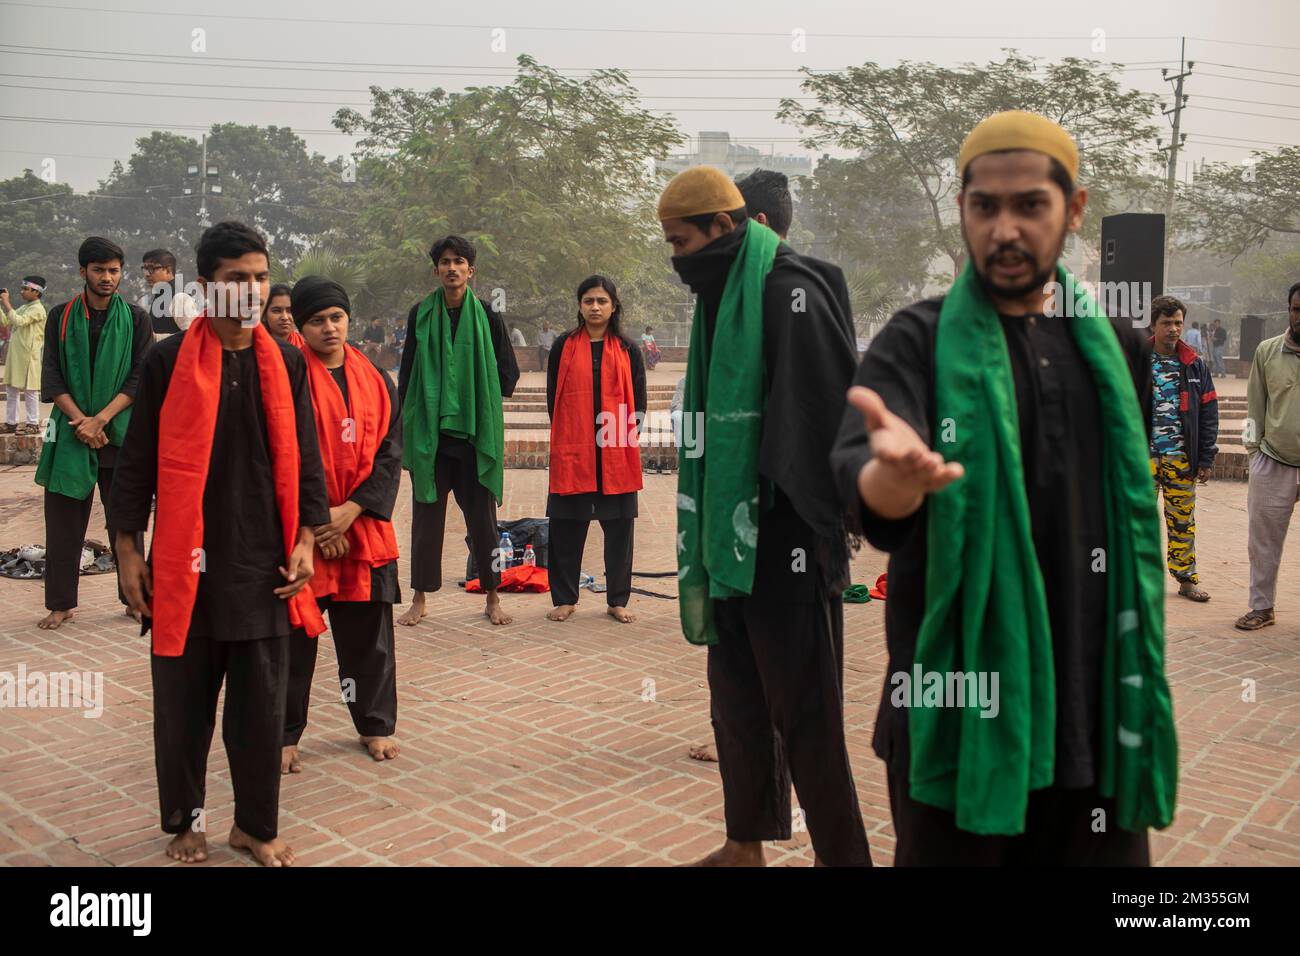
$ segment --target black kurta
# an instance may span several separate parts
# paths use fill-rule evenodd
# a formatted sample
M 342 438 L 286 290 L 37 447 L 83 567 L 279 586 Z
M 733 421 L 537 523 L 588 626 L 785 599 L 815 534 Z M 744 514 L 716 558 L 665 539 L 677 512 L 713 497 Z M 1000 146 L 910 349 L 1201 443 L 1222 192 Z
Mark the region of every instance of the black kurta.
M 1102 491 L 1103 443 L 1097 390 L 1065 320 L 1038 316 L 1001 318 L 1015 385 L 1025 482 L 1034 544 L 1044 580 L 1054 653 L 1057 703 L 1056 785 L 1081 788 L 1095 783 L 1102 641 L 1105 633 L 1106 577 L 1092 570 L 1095 549 L 1107 547 Z M 844 414 L 832 461 L 842 496 L 858 514 L 865 537 L 876 548 L 889 552 L 889 598 L 885 610 L 890 675 L 912 670 L 917 635 L 924 615 L 927 554 L 927 505 L 907 518 L 890 521 L 874 515 L 858 498 L 857 475 L 872 455 L 860 413 L 850 407 Z M 927 445 L 934 446 L 935 341 L 942 298 L 921 301 L 896 314 L 873 339 L 854 381 L 879 392 L 887 408 L 912 426 Z M 891 706 L 888 676 L 883 692 L 872 746 L 905 779 L 910 761 L 906 711 Z M 1144 409 L 1150 408 L 1149 363 L 1146 337 L 1123 322 L 1116 329 Z
M 827 464 L 827 453 L 833 444 L 856 354 L 850 317 L 844 315 L 840 295 L 828 284 L 826 264 L 813 265 L 782 242 L 764 286 L 763 335 L 766 399 L 759 455 L 760 496 L 759 537 L 753 594 L 779 594 L 790 600 L 811 601 L 817 592 L 838 595 L 849 582 L 842 507 Z M 747 224 L 683 259 L 673 259 L 683 279 L 699 297 L 711 342 L 727 272 L 744 238 Z M 792 568 L 795 550 L 806 555 L 809 574 Z M 702 438 L 707 455 L 707 427 Z M 713 348 L 727 347 L 714 341 Z
M 840 596 L 848 571 L 842 511 L 827 464 L 855 359 L 850 320 L 824 274 L 781 243 L 764 286 L 762 348 L 766 392 L 758 463 L 760 502 L 754 579 L 751 596 L 716 600 L 712 607 L 719 641 L 708 648 L 708 676 L 728 838 L 740 841 L 783 839 L 790 836 L 789 786 L 794 783 L 817 857 L 826 865 L 871 865 L 844 733 L 842 681 L 843 610 Z M 715 335 L 717 313 L 726 278 L 748 228 L 747 224 L 691 255 L 674 259 L 674 269 L 698 296 L 712 349 L 731 347 Z M 707 427 L 703 439 L 705 469 L 709 446 Z
M 607 495 L 603 491 L 603 450 L 596 442 L 601 411 L 601 391 L 597 383 L 601 382 L 604 341 L 591 341 L 593 394 L 593 443 L 596 447 L 596 491 L 566 495 L 548 494 L 546 513 L 551 518 L 581 520 L 606 520 L 638 517 L 637 492 Z M 628 354 L 634 395 L 634 411 L 644 416 L 648 406 L 644 361 L 640 350 L 624 338 L 623 343 Z M 571 334 L 583 334 L 580 329 L 565 332 L 557 338 L 552 348 L 558 360 L 549 363 L 547 371 L 547 413 L 553 420 L 560 361 L 566 341 Z
M 204 547 L 205 560 L 189 634 L 209 635 L 218 640 L 249 640 L 290 634 L 287 603 L 273 593 L 286 582 L 278 570 L 286 558 L 272 469 L 255 353 L 251 347 L 240 351 L 223 350 L 221 388 L 207 482 L 203 493 Z M 184 336 L 172 336 L 156 344 L 145 360 L 129 430 L 118 461 L 113 494 L 123 531 L 145 531 L 157 482 L 159 415 Z M 304 356 L 298 349 L 277 342 L 287 370 L 295 405 L 300 477 L 298 527 L 328 523 L 329 512 Z
M 512 395 L 520 375 L 515 354 L 503 318 L 489 304 L 479 300 L 487 315 L 503 399 Z M 416 321 L 420 303 L 416 303 L 409 311 L 399 370 L 398 391 L 403 403 L 410 378 L 417 346 Z M 463 305 L 448 309 L 454 341 Z M 446 438 L 440 438 L 440 445 Z
M 61 364 L 60 335 L 63 314 L 69 303 L 64 302 L 49 311 L 42 359 L 41 402 L 53 402 L 57 396 L 70 392 Z M 131 368 L 118 393 L 135 398 L 143 358 L 154 341 L 151 319 L 146 311 L 135 304 L 127 303 L 131 311 L 133 331 Z M 107 310 L 92 309 L 87 301 L 90 366 L 93 371 L 99 341 L 107 316 Z M 97 451 L 100 468 L 114 466 L 119 450 L 115 445 L 107 444 Z

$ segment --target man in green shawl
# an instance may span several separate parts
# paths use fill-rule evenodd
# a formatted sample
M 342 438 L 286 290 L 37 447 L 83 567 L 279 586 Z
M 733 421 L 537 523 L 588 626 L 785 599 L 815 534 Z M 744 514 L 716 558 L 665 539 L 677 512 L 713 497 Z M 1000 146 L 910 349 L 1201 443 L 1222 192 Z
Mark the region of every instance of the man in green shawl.
M 812 267 L 765 225 L 749 219 L 740 191 L 721 169 L 700 165 L 683 171 L 666 186 L 657 209 L 676 273 L 697 297 L 686 377 L 679 467 L 677 543 L 681 624 L 687 641 L 708 646 L 707 670 L 725 813 L 726 843 L 698 863 L 707 866 L 763 865 L 763 841 L 789 839 L 796 822 L 809 832 L 818 865 L 871 865 L 844 734 L 842 682 L 843 610 L 840 595 L 849 578 L 844 518 L 827 463 L 855 362 L 850 320 L 821 269 Z M 801 805 L 790 807 L 791 782 Z
M 886 763 L 898 865 L 1148 865 L 1147 829 L 1171 823 L 1178 763 L 1172 709 L 1164 668 L 1164 594 L 1160 520 L 1149 489 L 1150 364 L 1146 331 L 1107 317 L 1058 262 L 1067 236 L 1081 226 L 1088 191 L 1077 186 L 1079 160 L 1075 141 L 1056 123 L 1031 113 L 1007 112 L 989 117 L 972 130 L 961 148 L 959 210 L 969 260 L 947 294 L 904 308 L 875 336 L 855 379 L 832 459 L 837 482 L 870 544 L 890 553 L 886 629 L 889 663 L 872 745 Z
M 126 259 L 122 248 L 105 238 L 89 237 L 79 246 L 78 259 L 85 288 L 75 299 L 54 307 L 48 313 L 41 379 L 41 401 L 54 403 L 34 480 L 43 487 L 46 530 L 45 603 L 49 613 L 37 626 L 52 630 L 71 618 L 78 603 L 78 581 L 84 540 L 91 514 L 95 486 L 99 487 L 110 547 L 115 551 L 116 526 L 109 504 L 115 460 L 126 431 L 142 358 L 154 339 L 149 314 L 117 293 Z M 119 587 L 119 600 L 127 607 L 126 598 Z M 128 606 L 127 615 L 140 619 Z
M 476 574 L 486 594 L 485 614 L 494 625 L 511 623 L 500 604 L 498 588 L 503 562 L 499 554 L 496 510 L 502 499 L 504 474 L 504 423 L 502 399 L 512 396 L 520 371 L 503 319 L 493 305 L 478 298 L 469 284 L 474 275 L 475 247 L 468 239 L 452 234 L 433 243 L 430 253 L 439 287 L 410 309 L 399 371 L 399 390 L 403 415 L 403 467 L 410 472 L 413 487 L 411 565 L 412 604 L 397 622 L 412 627 L 426 614 L 426 593 L 441 589 L 443 541 L 448 492 L 454 493 L 465 520 Z

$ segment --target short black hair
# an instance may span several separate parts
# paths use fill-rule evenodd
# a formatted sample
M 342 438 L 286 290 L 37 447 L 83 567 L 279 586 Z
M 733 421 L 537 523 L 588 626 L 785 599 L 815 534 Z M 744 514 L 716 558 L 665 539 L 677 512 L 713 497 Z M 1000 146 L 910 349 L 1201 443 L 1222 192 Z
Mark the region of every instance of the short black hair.
M 292 297 L 292 287 L 287 283 L 275 283 L 270 288 L 267 300 L 268 305 L 272 300 L 278 296 L 283 296 Z
M 1049 172 L 1049 178 L 1059 186 L 1067 203 L 1072 197 L 1075 190 L 1075 184 L 1070 174 L 1059 160 L 1048 156 L 1050 165 Z M 970 168 L 975 159 L 980 157 L 976 157 L 967 163 L 963 171 L 961 186 L 963 190 L 967 187 L 970 177 Z M 1000 153 L 1011 152 L 1016 150 L 994 150 L 989 153 Z
M 692 224 L 701 232 L 707 234 L 717 215 L 723 211 L 715 212 L 682 217 L 683 221 Z M 731 218 L 733 225 L 737 227 L 749 218 L 746 208 L 742 206 L 734 210 L 725 211 Z
M 249 253 L 261 253 L 269 258 L 269 253 L 265 240 L 255 229 L 237 221 L 223 221 L 206 229 L 200 239 L 196 252 L 197 270 L 200 277 L 211 280 L 222 259 L 238 259 Z
M 476 249 L 473 243 L 466 238 L 456 235 L 447 235 L 432 244 L 429 254 L 431 259 L 435 266 L 445 251 L 450 250 L 456 255 L 464 258 L 470 266 L 474 265 L 476 257 Z
M 155 263 L 175 273 L 177 261 L 175 256 L 167 249 L 159 248 L 147 251 L 142 258 L 142 264 L 147 263 Z
M 1300 280 L 1292 285 L 1288 291 L 1286 300 L 1288 308 L 1289 308 L 1291 300 L 1297 292 L 1300 292 Z
M 1176 297 L 1168 295 L 1161 295 L 1152 299 L 1150 306 L 1151 319 L 1153 323 L 1163 316 L 1172 316 L 1181 311 L 1186 319 L 1187 311 L 1185 304 Z
M 78 250 L 78 262 L 80 267 L 85 267 L 92 263 L 106 263 L 116 260 L 124 266 L 126 262 L 126 256 L 122 248 L 108 239 L 97 236 L 91 236 L 84 240 Z
M 757 169 L 735 182 L 745 200 L 748 215 L 755 218 L 760 212 L 766 216 L 768 226 L 780 235 L 788 234 L 793 218 L 793 200 L 789 189 L 788 178 L 783 172 Z

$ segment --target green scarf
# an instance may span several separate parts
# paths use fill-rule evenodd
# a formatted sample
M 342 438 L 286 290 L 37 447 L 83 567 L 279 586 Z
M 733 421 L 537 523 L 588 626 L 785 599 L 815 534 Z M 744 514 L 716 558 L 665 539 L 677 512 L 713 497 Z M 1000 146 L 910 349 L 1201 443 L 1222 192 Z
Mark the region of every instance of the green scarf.
M 131 370 L 133 356 L 134 324 L 130 307 L 120 295 L 112 294 L 97 345 L 93 371 L 91 367 L 88 320 L 84 294 L 73 301 L 60 341 L 59 364 L 71 398 L 86 415 L 96 415 L 119 393 Z M 49 418 L 53 428 L 43 446 L 35 478 L 36 483 L 55 493 L 84 500 L 95 486 L 98 474 L 98 451 L 78 439 L 64 412 L 55 406 Z M 131 410 L 129 406 L 113 416 L 104 430 L 110 444 L 120 447 L 127 431 Z M 62 322 L 63 315 L 51 316 L 54 321 Z
M 712 350 L 701 302 L 697 299 L 693 318 L 683 403 L 684 417 L 707 411 L 706 425 L 698 440 L 707 443 L 708 456 L 680 458 L 677 504 L 680 613 L 684 637 L 693 644 L 716 644 L 711 600 L 751 594 L 755 568 L 759 487 L 758 458 L 764 401 L 763 296 L 765 281 L 773 265 L 780 238 L 768 228 L 752 220 L 730 268 L 717 313 L 713 339 L 726 345 Z
M 999 713 L 982 718 L 980 706 L 912 708 L 908 715 L 911 746 L 910 788 L 913 799 L 955 812 L 957 826 L 972 833 L 1013 835 L 1023 832 L 1029 792 L 1053 784 L 1056 711 L 1052 643 L 1043 581 L 1032 539 L 1023 474 L 1014 383 L 1001 322 L 968 263 L 943 302 L 937 331 L 935 404 L 936 450 L 965 466 L 965 477 L 929 499 L 925 614 L 917 640 L 915 662 L 922 674 L 983 673 L 999 675 Z M 1117 825 L 1128 830 L 1167 826 L 1172 818 L 1177 776 L 1177 749 L 1171 701 L 1164 673 L 1164 595 L 1160 524 L 1150 478 L 1143 410 L 1137 401 L 1129 367 L 1109 320 L 1066 270 L 1058 266 L 1057 279 L 1076 312 L 1069 325 L 1098 390 L 1105 451 L 1101 469 L 1106 515 L 1107 621 L 1101 679 L 1099 789 L 1117 802 Z
M 504 434 L 503 407 L 499 376 L 487 313 L 472 292 L 467 287 L 454 342 L 442 288 L 422 300 L 416 315 L 416 351 L 403 412 L 404 440 L 403 467 L 410 471 L 416 500 L 422 503 L 437 502 L 434 468 L 440 433 L 468 439 L 475 449 L 478 481 L 501 503 L 503 492 Z

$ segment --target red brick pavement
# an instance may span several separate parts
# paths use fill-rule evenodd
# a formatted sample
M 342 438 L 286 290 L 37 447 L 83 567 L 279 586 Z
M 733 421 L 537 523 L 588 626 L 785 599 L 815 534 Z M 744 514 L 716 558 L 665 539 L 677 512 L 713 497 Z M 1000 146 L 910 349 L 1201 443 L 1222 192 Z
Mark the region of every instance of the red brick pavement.
M 688 759 L 690 744 L 711 741 L 704 653 L 678 636 L 675 602 L 634 595 L 635 625 L 619 625 L 604 614 L 600 596 L 585 594 L 577 617 L 564 625 L 546 621 L 547 595 L 506 596 L 515 624 L 493 629 L 481 615 L 481 601 L 449 587 L 431 601 L 429 619 L 414 629 L 398 628 L 400 759 L 377 766 L 361 753 L 338 695 L 333 644 L 324 636 L 301 775 L 284 778 L 281 829 L 306 864 L 666 865 L 687 861 L 714 848 L 722 838 L 721 794 L 716 765 Z M 1180 808 L 1174 825 L 1153 837 L 1153 857 L 1165 864 L 1300 864 L 1300 666 L 1300 541 L 1283 563 L 1280 624 L 1253 635 L 1234 631 L 1230 621 L 1246 607 L 1244 484 L 1223 482 L 1204 488 L 1199 515 L 1203 584 L 1215 597 L 1207 606 L 1169 598 L 1169 656 L 1182 753 Z M 152 865 L 166 863 L 157 818 L 147 646 L 117 608 L 111 576 L 82 578 L 82 606 L 75 621 L 52 633 L 34 628 L 42 609 L 41 584 L 0 579 L 0 671 L 104 671 L 106 704 L 100 719 L 58 709 L 0 709 L 0 864 Z M 863 812 L 876 862 L 890 863 L 894 846 L 881 765 L 868 745 L 884 669 L 882 604 L 846 607 L 846 723 Z M 674 567 L 674 476 L 648 476 L 637 533 L 637 569 L 668 570 Z M 0 470 L 0 548 L 42 540 L 41 498 L 29 465 Z M 216 740 L 209 762 L 208 815 L 214 866 L 248 863 L 224 844 L 233 806 L 224 747 Z M 505 518 L 543 513 L 545 472 L 507 472 Z M 806 833 L 769 849 L 769 862 L 801 866 L 812 862 Z M 883 556 L 865 549 L 854 564 L 854 580 L 871 582 L 884 565 Z M 585 559 L 599 573 L 601 533 L 593 528 Z M 399 541 L 408 541 L 409 491 L 402 491 Z M 639 579 L 650 590 L 675 592 L 675 579 Z M 1255 700 L 1243 701 L 1243 681 L 1254 681 Z M 447 533 L 464 534 L 457 514 Z M 103 528 L 98 503 L 92 529 Z

